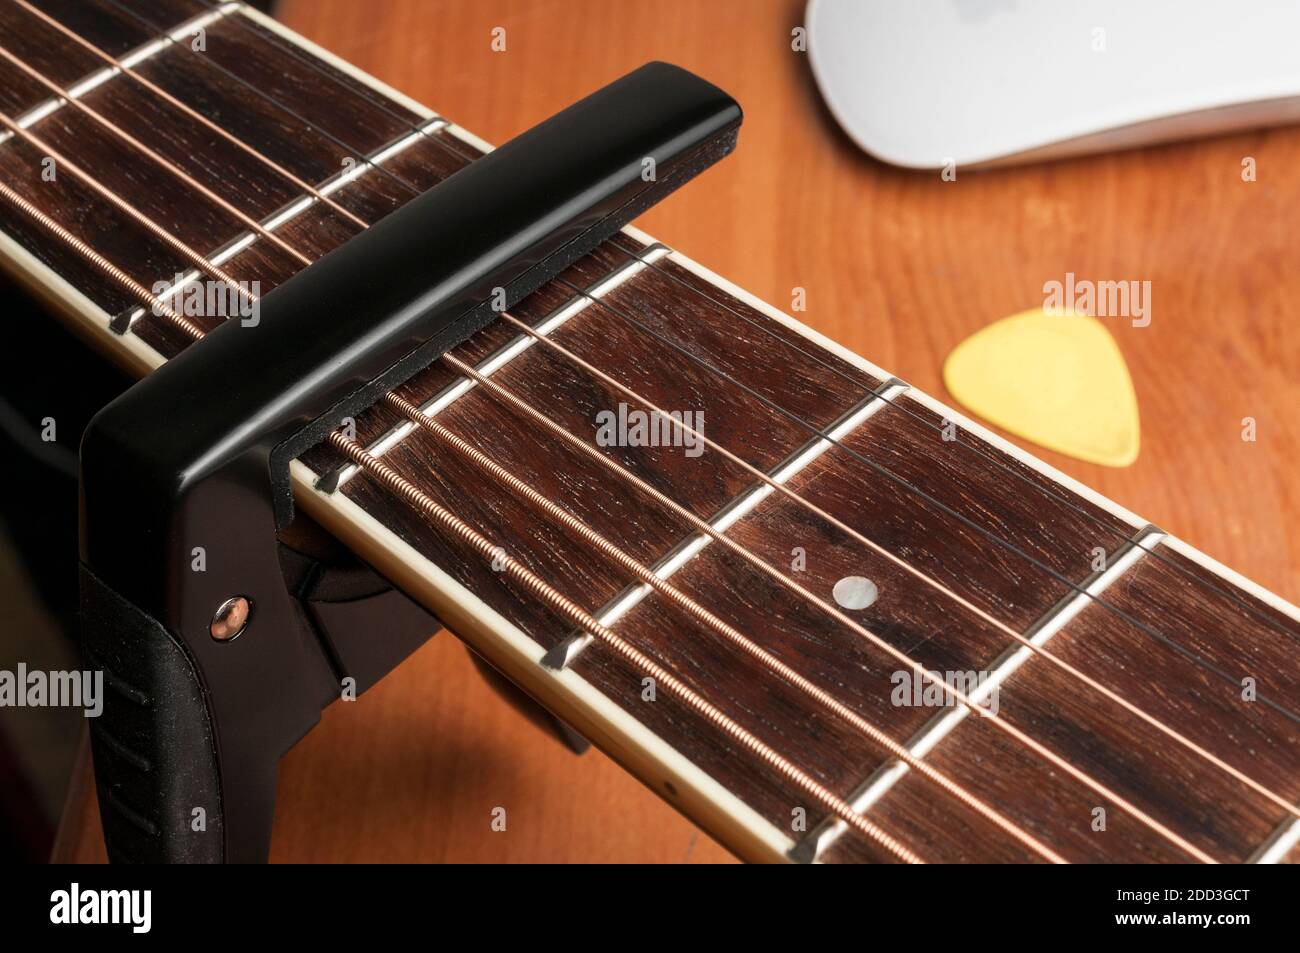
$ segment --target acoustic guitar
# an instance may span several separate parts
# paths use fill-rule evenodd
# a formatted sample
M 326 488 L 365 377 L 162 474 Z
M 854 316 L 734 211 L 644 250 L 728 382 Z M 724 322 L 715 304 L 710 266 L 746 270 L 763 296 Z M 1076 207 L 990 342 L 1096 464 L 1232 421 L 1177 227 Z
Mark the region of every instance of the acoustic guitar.
M 809 862 L 1273 862 L 1294 857 L 1300 837 L 1300 610 L 641 230 L 625 225 L 492 314 L 482 328 L 376 392 L 287 463 L 293 507 L 457 635 L 482 660 L 739 858 Z M 8 0 L 0 5 L 0 260 L 85 338 L 122 366 L 186 393 L 181 373 L 236 338 L 235 322 L 274 325 L 277 304 L 343 255 L 506 167 L 516 156 L 358 71 L 245 5 L 194 0 Z M 92 640 L 88 663 L 104 670 L 115 705 L 145 712 L 91 726 L 100 805 L 114 859 L 234 859 L 234 759 L 213 772 L 227 833 L 195 830 L 190 795 L 202 796 L 210 752 L 239 734 L 227 710 L 271 701 L 223 698 L 215 668 L 287 634 L 266 629 L 265 599 L 236 594 L 216 607 L 202 656 L 158 627 L 174 664 Z M 711 86 L 665 66 L 611 86 L 649 99 L 667 87 L 710 115 L 709 162 L 728 149 L 739 116 Z M 288 353 L 220 366 L 231 402 L 299 384 L 275 379 Z M 278 683 L 285 697 L 325 685 L 349 698 L 351 642 L 327 650 L 331 669 Z M 133 525 L 88 483 L 105 442 L 88 442 L 86 525 Z M 184 441 L 165 427 L 195 412 L 180 402 L 148 408 L 157 445 Z M 119 612 L 91 581 L 90 616 Z M 170 664 L 193 674 L 193 698 L 170 677 Z M 88 560 L 109 552 L 101 533 L 82 550 Z M 393 633 L 362 627 L 357 640 L 381 642 Z M 306 519 L 279 528 L 290 548 Z M 508 807 L 482 821 L 508 830 Z

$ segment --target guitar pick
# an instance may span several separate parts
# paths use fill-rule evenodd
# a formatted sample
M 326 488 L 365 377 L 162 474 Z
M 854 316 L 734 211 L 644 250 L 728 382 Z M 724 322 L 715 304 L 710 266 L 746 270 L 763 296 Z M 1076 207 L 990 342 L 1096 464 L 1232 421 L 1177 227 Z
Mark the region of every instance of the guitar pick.
M 950 353 L 944 367 L 944 382 L 951 395 L 972 413 L 1038 445 L 1087 461 L 1113 467 L 1129 466 L 1138 456 L 1140 427 L 1136 396 L 1126 363 L 1111 334 L 1097 318 L 1076 314 L 1050 314 L 1035 308 L 1000 320 L 971 335 Z

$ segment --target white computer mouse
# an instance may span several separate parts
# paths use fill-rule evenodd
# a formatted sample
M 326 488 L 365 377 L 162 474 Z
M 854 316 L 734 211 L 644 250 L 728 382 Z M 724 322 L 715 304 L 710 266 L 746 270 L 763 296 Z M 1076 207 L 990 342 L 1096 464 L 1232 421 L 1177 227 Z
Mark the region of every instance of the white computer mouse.
M 809 0 L 805 22 L 808 54 L 816 81 L 834 116 L 852 139 L 873 156 L 895 165 L 926 169 L 1032 161 L 1300 121 L 1300 2 L 1296 0 Z

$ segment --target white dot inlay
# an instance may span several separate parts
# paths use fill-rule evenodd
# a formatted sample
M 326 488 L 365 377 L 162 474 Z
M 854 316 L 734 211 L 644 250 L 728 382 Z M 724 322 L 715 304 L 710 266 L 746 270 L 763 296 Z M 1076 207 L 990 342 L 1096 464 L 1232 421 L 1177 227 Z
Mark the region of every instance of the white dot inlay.
M 846 576 L 838 581 L 834 586 L 832 595 L 835 601 L 840 607 L 851 610 L 858 610 L 866 608 L 876 601 L 878 594 L 877 586 L 869 579 L 859 576 Z

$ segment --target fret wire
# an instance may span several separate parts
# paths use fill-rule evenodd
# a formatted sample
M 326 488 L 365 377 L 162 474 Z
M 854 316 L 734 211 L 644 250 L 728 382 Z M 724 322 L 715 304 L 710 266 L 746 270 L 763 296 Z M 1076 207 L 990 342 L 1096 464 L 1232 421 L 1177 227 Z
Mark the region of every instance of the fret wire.
M 264 164 L 280 175 L 364 229 L 368 227 L 368 223 L 359 216 L 345 208 L 284 167 L 169 93 L 118 59 L 112 56 L 53 17 L 35 7 L 26 0 L 12 0 L 26 11 L 73 40 L 161 98 Z
M 43 85 L 76 109 L 84 113 L 174 176 L 227 211 L 253 230 L 304 264 L 309 264 L 313 260 L 264 228 L 253 219 L 171 162 L 145 145 L 139 140 L 75 97 L 5 48 L 0 45 L 0 56 Z
M 179 253 L 191 263 L 229 286 L 251 303 L 257 301 L 257 296 L 245 289 L 230 275 L 173 234 L 121 198 L 74 162 L 68 159 L 35 134 L 21 127 L 5 113 L 0 112 L 0 123 L 54 160 L 57 166 L 65 169 L 114 206 L 139 223 L 151 233 Z
M 880 544 L 854 529 L 783 484 L 776 481 L 721 445 L 668 414 L 652 402 L 551 339 L 537 335 L 531 327 L 504 312 L 502 317 L 588 373 L 600 379 L 661 416 L 685 433 L 689 433 L 742 467 L 752 475 L 810 512 L 827 521 L 946 597 L 952 600 L 1109 700 L 1120 706 L 1286 811 L 1300 818 L 1300 808 L 1200 745 L 1044 647 L 1035 645 L 1033 641 Z M 1073 592 L 1103 605 L 1107 604 L 1086 588 L 1060 576 Z M 841 440 L 832 433 L 824 432 L 808 424 L 818 437 L 836 446 L 843 447 Z M 555 279 L 583 293 L 563 277 Z M 606 308 L 612 307 L 602 299 L 593 299 Z
M 40 224 L 75 250 L 110 277 L 142 300 L 152 301 L 161 314 L 196 339 L 202 337 L 204 332 L 197 325 L 178 313 L 133 278 L 28 200 L 4 183 L 0 181 L 0 195 Z
M 327 438 L 330 445 L 347 456 L 395 495 L 474 550 L 481 559 L 494 563 L 570 623 L 592 633 L 632 666 L 651 676 L 687 706 L 765 762 L 858 831 L 907 863 L 924 863 L 918 855 L 868 819 L 854 811 L 845 801 L 739 724 L 658 663 L 590 615 L 587 611 L 555 589 L 514 558 L 503 553 L 489 540 L 363 448 L 336 431 Z
M 916 769 L 924 776 L 1037 854 L 1054 863 L 1066 863 L 1065 859 L 933 767 L 912 755 L 908 749 L 870 721 L 687 595 L 625 552 L 590 526 L 513 474 L 416 405 L 389 391 L 379 400 L 403 415 L 420 429 L 472 462 L 481 471 L 496 479 L 575 534 L 696 620 L 706 626 L 779 675 L 892 754 Z
M 179 44 L 179 49 L 188 50 L 210 69 L 218 72 L 295 119 L 311 130 L 318 133 L 343 149 L 348 157 L 358 159 L 360 163 L 371 165 L 375 170 L 415 196 L 421 194 L 422 190 L 394 172 L 367 159 L 364 152 L 356 149 L 337 136 L 311 122 L 289 106 L 215 61 L 212 56 L 200 54 L 184 44 Z M 407 124 L 410 129 L 442 148 L 462 158 L 467 158 L 447 145 L 443 137 L 432 135 L 418 124 Z M 158 29 L 157 24 L 138 12 L 124 6 L 116 0 L 104 0 L 109 4 L 154 29 Z M 225 22 L 243 24 L 243 15 L 229 18 Z
M 492 379 L 481 376 L 469 365 L 449 354 L 444 354 L 441 359 L 455 370 L 474 377 L 480 385 L 521 411 L 558 437 L 632 484 L 732 551 L 785 588 L 800 595 L 807 601 L 863 637 L 942 691 L 945 698 L 954 698 L 1021 742 L 1025 746 L 1101 795 L 1108 798 L 1191 855 L 1207 863 L 1218 862 L 1138 807 L 1005 720 L 1001 715 L 983 707 L 876 634 L 858 623 L 724 534 L 720 533 L 689 510 L 564 428 Z
M 1283 821 L 1256 849 L 1246 860 L 1246 864 L 1270 864 L 1281 863 L 1293 848 L 1300 844 L 1300 820 L 1291 818 Z
M 824 431 L 741 382 L 687 348 L 654 330 L 624 310 L 598 299 L 599 306 L 683 355 L 689 360 L 742 390 L 804 430 L 828 440 L 856 460 L 934 506 L 996 544 L 1030 563 L 1074 591 L 1086 594 L 1080 586 L 1032 555 L 901 477 L 835 438 L 828 436 Z M 1213 663 L 1203 659 L 1155 629 L 1098 596 L 1089 596 L 1094 602 L 1234 687 L 1239 687 L 1240 679 Z M 748 469 L 761 479 L 765 476 L 741 458 L 692 430 L 682 422 L 670 418 L 674 427 L 693 434 Z M 1300 725 L 1300 716 L 1268 697 L 1257 695 L 1257 699 Z M 609 383 L 625 391 L 639 402 L 651 406 L 646 399 L 606 376 Z M 559 275 L 555 280 L 584 293 L 566 279 Z M 848 530 L 869 546 L 873 544 L 856 531 Z M 807 501 L 788 491 L 790 498 L 809 506 Z M 570 352 L 564 352 L 569 361 L 581 360 Z M 555 342 L 547 340 L 547 346 L 560 349 Z M 587 364 L 590 373 L 598 371 Z
M 861 387 L 861 382 L 825 358 L 781 337 L 766 322 L 758 321 L 675 275 L 663 266 L 654 265 L 654 270 L 666 279 L 683 288 L 689 293 L 708 301 L 809 359 L 854 386 Z M 1066 506 L 1104 530 L 1109 535 L 1117 535 L 1101 518 L 1049 487 L 1043 487 L 1021 470 L 1003 462 L 994 455 L 981 450 L 977 445 L 956 439 L 955 443 L 1011 476 Z M 1237 603 L 1240 607 L 1274 630 L 1291 638 L 1300 639 L 1300 631 L 1289 629 L 1253 607 L 1239 596 L 1195 575 L 1188 569 L 1162 555 L 1157 544 L 1151 548 L 1139 545 L 1146 553 L 1182 575 Z M 942 433 L 943 427 L 928 420 L 896 398 L 886 397 L 885 401 L 897 410 L 937 433 Z M 617 240 L 621 235 L 615 235 L 609 243 L 610 247 L 627 256 L 635 257 L 635 252 L 622 246 Z M 1116 541 L 1122 543 L 1125 538 L 1121 536 Z

